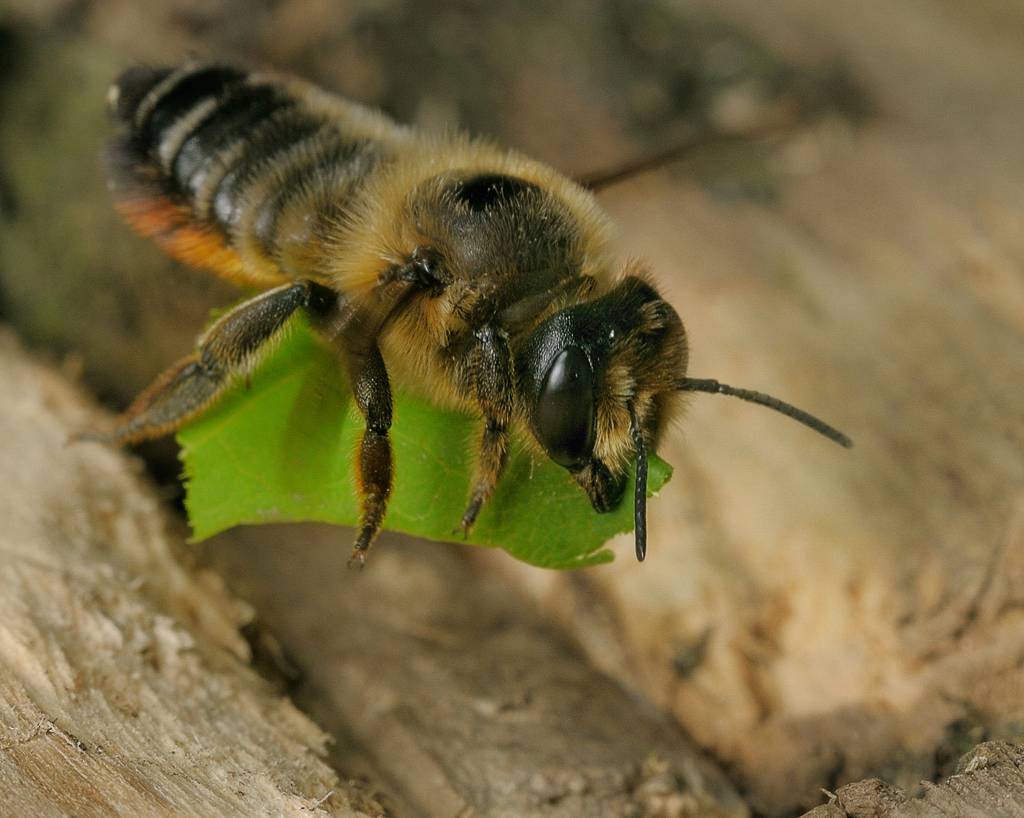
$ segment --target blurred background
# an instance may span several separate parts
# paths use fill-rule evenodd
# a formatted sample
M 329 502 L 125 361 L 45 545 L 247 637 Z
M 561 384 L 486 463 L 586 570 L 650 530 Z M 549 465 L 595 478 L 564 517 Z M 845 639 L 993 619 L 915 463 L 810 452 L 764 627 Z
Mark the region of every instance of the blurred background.
M 859 2 L 692 0 L 431 3 L 418 1 L 236 0 L 9 0 L 0 12 L 0 320 L 112 408 L 121 408 L 155 373 L 190 349 L 211 308 L 238 297 L 228 285 L 173 263 L 117 221 L 97 157 L 109 132 L 103 98 L 112 78 L 127 65 L 212 55 L 290 71 L 426 129 L 463 128 L 491 136 L 572 174 L 585 174 L 705 136 L 709 142 L 678 161 L 599 195 L 618 227 L 621 254 L 647 258 L 692 337 L 691 374 L 776 394 L 827 419 L 855 438 L 847 453 L 771 412 L 699 395 L 659 454 L 675 466 L 673 481 L 651 506 L 648 562 L 633 563 L 630 537 L 616 544 L 616 563 L 580 573 L 543 572 L 502 555 L 383 536 L 363 577 L 344 571 L 348 533 L 305 525 L 228 532 L 196 549 L 255 610 L 275 675 L 289 662 L 302 671 L 290 692 L 336 738 L 331 760 L 340 771 L 393 787 L 396 777 L 361 713 L 375 701 L 352 696 L 381 676 L 406 674 L 408 655 L 381 645 L 411 634 L 411 621 L 442 631 L 473 674 L 474 645 L 527 621 L 676 725 L 722 770 L 756 816 L 797 815 L 824 800 L 820 790 L 876 775 L 908 790 L 951 773 L 959 754 L 984 739 L 1020 740 L 1024 731 L 1024 160 L 1024 11 L 1016 0 Z M 174 448 L 170 443 L 140 450 L 171 504 L 181 501 Z M 449 814 L 408 784 L 395 814 Z M 771 137 L 721 141 L 710 137 L 765 130 Z M 416 690 L 391 690 L 415 711 Z

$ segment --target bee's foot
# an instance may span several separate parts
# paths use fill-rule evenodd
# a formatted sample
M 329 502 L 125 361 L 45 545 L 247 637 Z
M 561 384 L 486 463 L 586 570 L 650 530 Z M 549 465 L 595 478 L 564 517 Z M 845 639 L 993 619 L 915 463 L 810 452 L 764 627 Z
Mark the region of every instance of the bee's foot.
M 467 540 L 475 524 L 475 519 L 472 519 L 464 515 L 458 526 L 451 530 L 452 536 L 461 535 L 463 540 Z
M 463 514 L 459 527 L 452 533 L 461 533 L 464 540 L 467 539 L 473 528 L 483 504 L 483 499 L 474 496 Z
M 349 559 L 347 565 L 349 569 L 357 569 L 361 571 L 365 566 L 367 549 L 356 546 L 353 550 L 352 554 Z
M 66 446 L 89 442 L 111 445 L 117 442 L 117 435 L 113 432 L 104 432 L 93 430 L 84 430 L 69 435 L 66 441 Z

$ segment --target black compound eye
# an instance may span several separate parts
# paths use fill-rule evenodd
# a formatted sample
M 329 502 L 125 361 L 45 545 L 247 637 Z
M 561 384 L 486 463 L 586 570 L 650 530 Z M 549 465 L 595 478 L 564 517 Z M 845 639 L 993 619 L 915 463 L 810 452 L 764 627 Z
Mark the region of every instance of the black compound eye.
M 579 347 L 569 346 L 556 356 L 541 386 L 535 417 L 535 427 L 540 441 L 554 461 L 566 467 L 578 466 L 591 455 L 595 437 L 594 373 L 586 356 Z

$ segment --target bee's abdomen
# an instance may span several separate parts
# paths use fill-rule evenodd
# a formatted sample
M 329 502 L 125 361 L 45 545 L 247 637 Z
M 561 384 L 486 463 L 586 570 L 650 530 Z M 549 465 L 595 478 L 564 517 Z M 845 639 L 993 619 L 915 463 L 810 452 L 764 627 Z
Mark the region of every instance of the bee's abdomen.
M 110 150 L 113 184 L 123 215 L 141 232 L 158 240 L 173 256 L 243 282 L 267 286 L 285 277 L 317 275 L 313 267 L 316 246 L 325 227 L 353 205 L 361 187 L 386 153 L 381 144 L 323 104 L 310 104 L 296 90 L 273 77 L 218 64 L 197 64 L 176 69 L 132 68 L 114 84 L 109 99 L 112 112 L 126 129 Z

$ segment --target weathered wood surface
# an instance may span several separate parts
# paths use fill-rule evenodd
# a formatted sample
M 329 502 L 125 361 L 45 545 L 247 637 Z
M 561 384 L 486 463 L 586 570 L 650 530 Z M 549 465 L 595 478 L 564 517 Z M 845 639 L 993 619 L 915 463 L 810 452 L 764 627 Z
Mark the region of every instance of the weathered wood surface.
M 1015 818 L 1024 813 L 1024 747 L 1003 742 L 986 742 L 975 747 L 961 758 L 953 775 L 939 784 L 924 784 L 921 795 L 912 797 L 900 789 L 875 778 L 843 786 L 830 796 L 828 804 L 817 807 L 803 818 Z
M 1002 0 L 883 3 L 731 0 L 690 4 L 556 4 L 540 15 L 500 5 L 439 10 L 434 3 L 326 5 L 292 0 L 240 14 L 231 3 L 54 3 L 26 5 L 19 25 L 57 25 L 64 32 L 24 48 L 0 96 L 10 113 L 0 124 L 0 211 L 5 217 L 0 266 L 7 309 L 34 343 L 86 354 L 90 383 L 122 399 L 186 348 L 208 305 L 224 299 L 114 224 L 93 161 L 105 127 L 96 103 L 107 77 L 128 59 L 173 59 L 188 49 L 269 61 L 425 122 L 461 120 L 568 168 L 585 171 L 670 138 L 694 113 L 729 122 L 756 114 L 765 88 L 810 82 L 838 65 L 835 109 L 867 109 L 864 121 L 836 114 L 772 148 L 714 153 L 607 193 L 604 201 L 621 227 L 623 251 L 648 256 L 691 330 L 694 373 L 774 392 L 832 420 L 854 436 L 858 446 L 847 454 L 759 408 L 708 396 L 695 397 L 684 424 L 661 453 L 678 468 L 672 485 L 652 507 L 649 562 L 636 567 L 624 540 L 618 564 L 579 575 L 551 575 L 516 566 L 500 555 L 482 554 L 481 572 L 508 577 L 579 644 L 593 663 L 675 716 L 698 741 L 726 763 L 752 804 L 765 815 L 789 814 L 821 802 L 820 790 L 875 775 L 911 793 L 919 780 L 940 780 L 963 750 L 983 738 L 1019 738 L 1024 720 L 1019 656 L 1024 652 L 1024 168 L 1019 147 L 1024 125 L 1024 11 Z M 267 598 L 272 575 L 255 560 L 235 567 L 254 597 Z M 41 157 L 27 177 L 9 159 L 27 145 Z M 739 66 L 736 82 L 712 88 L 702 83 L 724 67 Z M 731 24 L 688 28 L 698 8 Z M 306 606 L 337 590 L 333 582 L 309 590 Z M 307 708 L 335 694 L 303 690 Z M 387 540 L 367 572 L 385 570 Z M 312 651 L 303 657 L 312 678 L 322 673 Z M 417 600 L 396 599 L 403 617 Z M 61 95 L 75 76 L 73 102 Z
M 141 474 L 138 461 L 93 445 L 67 446 L 68 437 L 94 420 L 82 397 L 53 372 L 29 361 L 8 330 L 0 328 L 0 476 L 0 736 L 0 815 L 5 816 L 321 815 L 363 817 L 384 815 L 379 803 L 359 785 L 341 782 L 324 760 L 327 736 L 247 666 L 247 646 L 236 630 L 247 609 L 225 594 L 215 577 L 187 572 L 175 556 L 180 525 L 170 523 L 160 501 Z
M 355 750 L 344 737 L 333 748 L 338 768 L 367 775 L 404 800 L 407 814 L 485 818 L 670 818 L 746 816 L 747 810 L 726 779 L 664 716 L 591 668 L 499 578 L 476 576 L 453 549 L 434 544 L 431 548 L 385 536 L 370 568 L 359 574 L 347 570 L 347 533 L 324 525 L 299 528 L 269 527 L 234 532 L 209 543 L 209 558 L 256 607 L 264 626 L 279 639 L 306 676 L 297 690 L 298 702 L 332 733 L 356 738 Z

